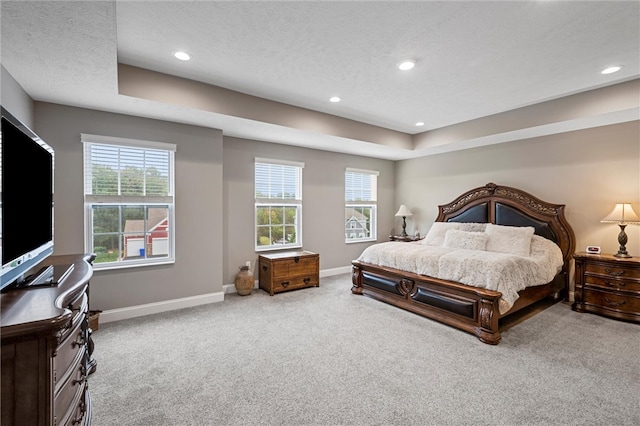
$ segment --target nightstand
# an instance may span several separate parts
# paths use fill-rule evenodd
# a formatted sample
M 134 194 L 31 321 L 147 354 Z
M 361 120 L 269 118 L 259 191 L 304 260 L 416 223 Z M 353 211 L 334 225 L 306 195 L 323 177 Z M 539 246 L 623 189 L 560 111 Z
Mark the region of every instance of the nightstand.
M 596 255 L 584 253 L 577 253 L 573 256 L 575 260 L 575 301 L 572 305 L 572 309 L 578 312 L 587 312 L 605 316 L 616 319 L 640 323 L 640 257 L 620 258 L 606 254 Z
M 405 236 L 395 235 L 390 235 L 389 238 L 390 241 L 396 241 L 407 242 L 418 241 L 424 238 L 425 237 L 413 236 L 409 235 Z

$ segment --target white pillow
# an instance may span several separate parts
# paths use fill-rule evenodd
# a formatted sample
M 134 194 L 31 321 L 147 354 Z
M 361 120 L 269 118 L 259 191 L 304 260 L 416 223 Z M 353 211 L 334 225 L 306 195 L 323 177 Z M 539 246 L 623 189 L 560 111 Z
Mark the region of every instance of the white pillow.
M 422 244 L 432 246 L 443 246 L 446 232 L 453 229 L 460 229 L 462 223 L 454 222 L 434 222 L 428 232 L 424 239 L 422 240 Z
M 518 255 L 520 256 L 529 257 L 532 237 L 534 234 L 534 227 L 524 227 L 504 226 L 491 224 L 487 224 L 485 231 L 488 237 L 486 248 L 487 251 Z
M 486 233 L 482 232 L 471 232 L 454 229 L 446 231 L 444 242 L 445 247 L 473 250 L 479 250 L 484 251 L 487 245 L 488 237 Z

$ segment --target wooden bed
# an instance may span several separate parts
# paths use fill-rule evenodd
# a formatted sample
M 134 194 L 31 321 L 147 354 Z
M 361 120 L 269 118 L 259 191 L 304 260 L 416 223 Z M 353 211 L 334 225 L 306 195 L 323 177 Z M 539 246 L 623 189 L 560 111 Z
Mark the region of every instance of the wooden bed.
M 499 320 L 533 303 L 548 297 L 558 300 L 568 297 L 570 263 L 575 247 L 575 235 L 564 215 L 564 205 L 545 202 L 521 190 L 489 183 L 485 186 L 473 189 L 463 194 L 448 204 L 440 206 L 436 222 L 473 222 L 512 226 L 533 226 L 536 234 L 553 241 L 561 248 L 564 262 L 562 269 L 551 282 L 544 285 L 529 287 L 519 292 L 519 296 L 512 308 L 504 314 L 500 314 L 498 302 L 501 296 L 499 292 L 470 286 L 463 284 L 362 262 L 356 260 L 352 262 L 352 294 L 365 295 L 473 334 L 486 344 L 498 344 L 501 338 Z

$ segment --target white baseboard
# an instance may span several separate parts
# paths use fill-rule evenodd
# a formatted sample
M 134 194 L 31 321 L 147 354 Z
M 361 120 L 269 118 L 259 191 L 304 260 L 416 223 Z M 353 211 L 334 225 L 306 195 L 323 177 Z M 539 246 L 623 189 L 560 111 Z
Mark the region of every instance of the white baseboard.
M 207 294 L 158 302 L 103 311 L 100 314 L 100 322 L 106 323 L 121 320 L 169 311 L 224 301 L 224 296 L 223 292 L 216 292 Z
M 347 273 L 351 273 L 352 269 L 352 266 L 345 266 L 343 267 L 336 268 L 321 270 L 320 273 L 320 277 L 325 277 L 344 274 Z
M 230 284 L 224 284 L 223 287 L 223 293 L 226 294 L 237 293 L 234 282 Z M 254 290 L 259 288 L 259 281 L 255 279 L 253 290 L 254 288 Z
M 148 315 L 157 313 L 197 306 L 205 304 L 221 302 L 224 301 L 224 294 L 236 293 L 235 284 L 223 284 L 223 291 L 219 292 L 189 297 L 170 300 L 147 304 L 102 311 L 100 314 L 100 322 L 105 323 Z M 347 273 L 351 273 L 351 266 L 335 268 L 320 271 L 320 277 L 325 277 Z M 254 284 L 254 289 L 259 288 L 257 279 Z

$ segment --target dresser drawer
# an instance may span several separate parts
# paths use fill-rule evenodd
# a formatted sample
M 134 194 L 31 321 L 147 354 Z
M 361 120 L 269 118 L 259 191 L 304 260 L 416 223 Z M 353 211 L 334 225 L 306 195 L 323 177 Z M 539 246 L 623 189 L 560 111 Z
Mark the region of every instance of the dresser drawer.
M 583 300 L 583 304 L 588 305 L 594 305 L 609 310 L 616 311 L 622 313 L 635 313 L 640 312 L 640 297 L 632 296 L 627 296 L 615 293 L 590 289 L 584 289 L 583 292 L 584 296 Z
M 53 361 L 53 380 L 56 390 L 60 383 L 64 381 L 69 374 L 72 374 L 70 370 L 70 366 L 77 361 L 78 358 L 84 356 L 86 349 L 86 342 L 87 336 L 83 324 L 86 320 L 87 297 L 85 293 L 81 299 L 80 303 L 76 309 L 71 323 L 71 327 L 63 333 L 62 338 L 63 338 L 58 347 L 54 352 Z
M 77 408 L 81 406 L 84 402 L 83 398 L 86 386 L 86 368 L 84 359 L 80 359 L 71 369 L 71 375 L 67 377 L 66 381 L 62 383 L 61 388 L 55 394 L 54 404 L 56 416 L 60 424 L 66 424 L 68 419 L 77 414 Z
M 596 274 L 608 278 L 621 278 L 619 279 L 631 278 L 640 279 L 640 269 L 624 265 L 606 264 L 595 262 L 589 262 L 585 264 L 585 274 L 590 275 Z

